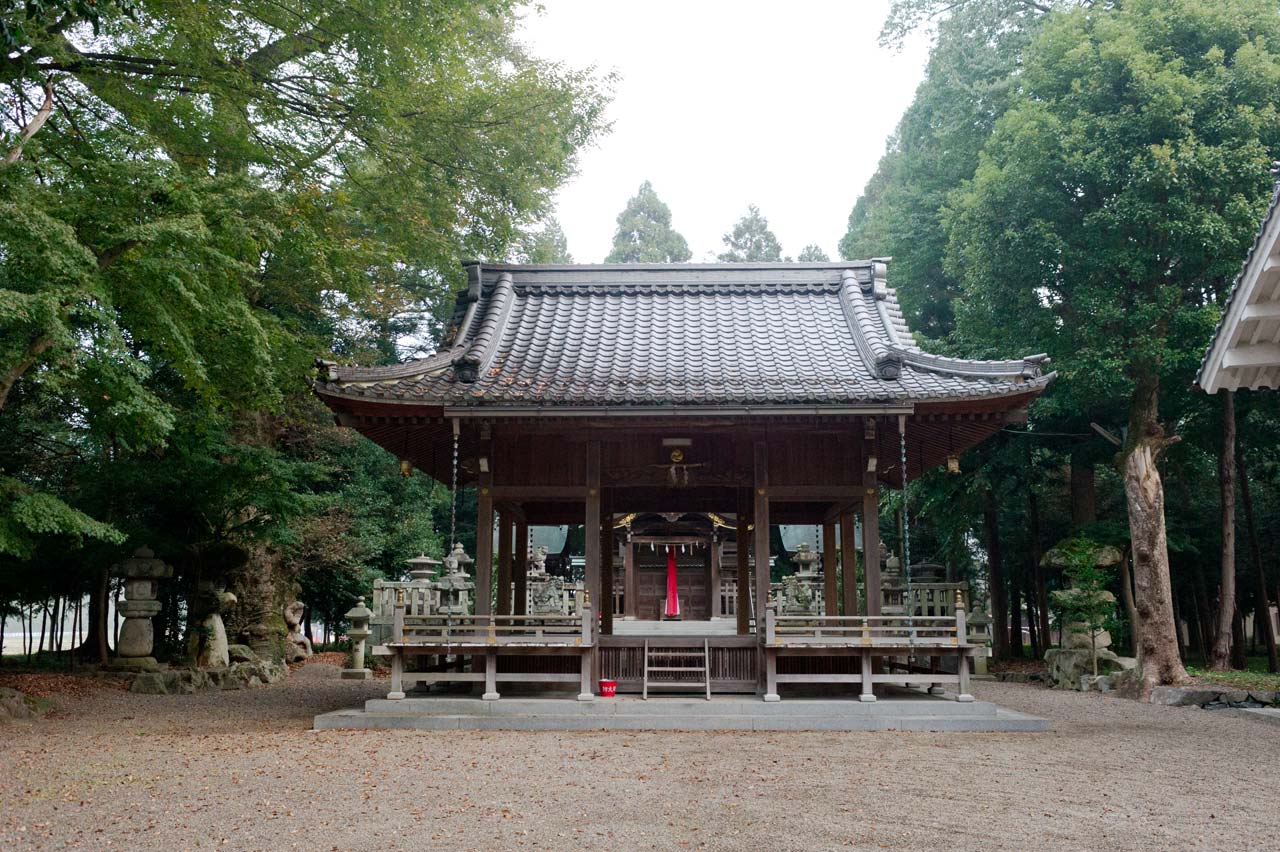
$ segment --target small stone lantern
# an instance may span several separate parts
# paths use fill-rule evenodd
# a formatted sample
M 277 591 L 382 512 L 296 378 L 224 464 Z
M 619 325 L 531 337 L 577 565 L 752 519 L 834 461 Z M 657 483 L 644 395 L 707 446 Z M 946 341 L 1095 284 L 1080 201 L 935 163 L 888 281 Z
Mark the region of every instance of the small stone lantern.
M 438 568 L 442 565 L 441 561 L 428 557 L 424 554 L 404 561 L 410 566 L 409 575 L 412 582 L 427 583 L 434 579 Z
M 352 667 L 341 670 L 341 678 L 362 680 L 371 678 L 372 671 L 364 665 L 366 641 L 371 634 L 370 625 L 373 612 L 365 606 L 365 598 L 361 596 L 354 607 L 343 616 L 351 623 L 347 635 L 353 642 Z
M 818 591 L 821 587 L 822 579 L 816 568 L 822 557 L 806 543 L 800 543 L 792 559 L 799 567 L 796 573 L 784 582 L 784 592 L 783 613 L 791 615 L 817 615 L 819 611 Z
M 157 600 L 159 580 L 171 578 L 174 570 L 145 546 L 134 551 L 131 557 L 113 566 L 113 572 L 124 579 L 125 600 L 119 604 L 118 611 L 125 619 L 120 631 L 113 668 L 132 670 L 157 670 L 159 665 L 152 655 L 154 642 L 154 630 L 152 618 L 161 611 L 161 603 Z
M 470 607 L 470 592 L 475 589 L 475 584 L 470 578 L 466 570 L 474 561 L 463 549 L 461 543 L 455 543 L 452 551 L 444 560 L 445 574 L 434 583 L 434 587 L 440 591 L 440 614 L 451 615 L 468 615 Z

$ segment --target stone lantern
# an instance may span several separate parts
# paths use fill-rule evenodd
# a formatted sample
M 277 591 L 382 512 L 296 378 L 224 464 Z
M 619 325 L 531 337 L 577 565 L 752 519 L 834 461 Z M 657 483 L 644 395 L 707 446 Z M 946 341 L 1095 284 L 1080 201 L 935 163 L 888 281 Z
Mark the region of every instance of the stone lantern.
M 113 566 L 113 572 L 124 579 L 125 600 L 119 604 L 118 611 L 125 619 L 120 630 L 113 667 L 132 670 L 157 670 L 159 665 L 153 656 L 154 632 L 152 618 L 162 610 L 158 598 L 158 580 L 171 578 L 174 570 L 145 546 L 134 551 L 131 557 Z
M 341 679 L 369 679 L 372 675 L 371 670 L 364 665 L 366 641 L 371 634 L 370 625 L 373 612 L 365 606 L 365 598 L 361 596 L 354 607 L 343 616 L 350 622 L 350 628 L 347 632 L 348 637 L 353 641 L 352 668 L 342 669 Z
M 817 592 L 823 582 L 817 568 L 822 556 L 805 543 L 800 543 L 792 559 L 799 567 L 796 573 L 785 580 L 782 613 L 792 615 L 815 615 L 819 613 L 819 605 Z
M 461 543 L 455 543 L 454 548 L 444 560 L 445 573 L 433 585 L 440 593 L 440 614 L 449 615 L 469 615 L 471 592 L 475 589 L 475 585 L 465 569 L 475 561 L 463 549 Z
M 406 560 L 405 564 L 410 566 L 409 576 L 412 582 L 428 583 L 434 579 L 438 569 L 443 563 L 439 561 L 424 555 Z
M 532 552 L 529 563 L 530 567 L 527 573 L 527 582 L 529 598 L 529 611 L 531 615 L 563 614 L 564 599 L 562 579 L 549 574 L 546 569 L 548 550 L 545 546 L 540 546 Z

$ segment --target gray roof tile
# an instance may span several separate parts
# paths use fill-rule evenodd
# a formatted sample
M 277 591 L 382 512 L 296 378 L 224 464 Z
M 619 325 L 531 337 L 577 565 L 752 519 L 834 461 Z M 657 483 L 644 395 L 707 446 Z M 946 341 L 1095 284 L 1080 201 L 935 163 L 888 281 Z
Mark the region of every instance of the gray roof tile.
M 883 262 L 855 261 L 834 264 L 545 266 L 485 266 L 478 286 L 459 294 L 454 337 L 435 356 L 390 367 L 342 367 L 328 364 L 317 387 L 323 395 L 414 400 L 433 405 L 524 406 L 791 404 L 850 405 L 999 397 L 1041 389 L 1053 376 L 1042 374 L 1043 357 L 1007 362 L 967 361 L 923 354 L 912 341 L 893 290 L 885 285 Z

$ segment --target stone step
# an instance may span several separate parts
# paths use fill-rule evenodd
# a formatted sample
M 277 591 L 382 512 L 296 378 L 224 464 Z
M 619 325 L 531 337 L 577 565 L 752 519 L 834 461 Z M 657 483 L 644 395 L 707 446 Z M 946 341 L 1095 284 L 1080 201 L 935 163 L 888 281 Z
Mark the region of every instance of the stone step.
M 1050 730 L 1044 719 L 1001 709 L 981 716 L 865 715 L 842 716 L 766 713 L 757 715 L 621 714 L 594 716 L 556 715 L 552 716 L 461 714 L 445 715 L 406 713 L 369 713 L 358 710 L 347 710 L 316 716 L 315 730 L 361 729 L 366 730 L 581 730 L 663 730 L 852 731 L 1033 732 Z
M 717 696 L 712 699 L 665 696 L 655 696 L 645 701 L 637 698 L 603 699 L 583 703 L 570 698 L 504 698 L 494 701 L 448 697 L 408 698 L 400 700 L 373 699 L 366 702 L 364 712 L 375 714 L 452 716 L 457 715 L 495 716 L 581 717 L 586 716 L 673 716 L 694 717 L 784 715 L 833 718 L 884 716 L 945 717 L 979 717 L 995 715 L 997 706 L 989 702 L 962 702 L 922 696 L 907 698 L 888 698 L 866 703 L 855 700 L 836 700 L 785 698 L 778 702 L 765 702 L 753 697 L 731 698 Z

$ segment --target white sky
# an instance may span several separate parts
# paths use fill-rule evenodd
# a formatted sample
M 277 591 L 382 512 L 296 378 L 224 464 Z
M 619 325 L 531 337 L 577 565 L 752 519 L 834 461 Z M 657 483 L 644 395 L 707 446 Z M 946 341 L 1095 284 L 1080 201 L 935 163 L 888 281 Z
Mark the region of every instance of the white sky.
M 558 215 L 576 263 L 600 262 L 610 249 L 617 215 L 646 178 L 672 210 L 674 227 L 687 238 L 695 261 L 710 260 L 723 249 L 721 238 L 752 202 L 761 208 L 787 255 L 794 257 L 807 243 L 816 242 L 834 259 L 851 209 L 875 169 L 888 138 L 922 78 L 929 43 L 919 35 L 898 52 L 882 49 L 876 43 L 889 0 L 791 0 L 785 3 L 727 0 L 541 0 L 545 13 L 526 16 L 524 39 L 535 55 L 579 68 L 590 66 L 619 75 L 607 117 L 614 129 L 595 147 L 581 154 L 579 175 L 558 194 Z

